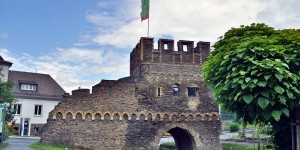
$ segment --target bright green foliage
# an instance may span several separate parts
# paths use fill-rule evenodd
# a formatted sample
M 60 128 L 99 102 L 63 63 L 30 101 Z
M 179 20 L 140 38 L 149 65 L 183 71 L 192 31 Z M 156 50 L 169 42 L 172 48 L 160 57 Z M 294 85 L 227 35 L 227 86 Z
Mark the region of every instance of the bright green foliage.
M 239 123 L 234 122 L 230 122 L 232 123 L 229 123 L 229 128 L 230 132 L 238 132 L 240 128 L 240 127 Z
M 12 84 L 8 82 L 1 83 L 1 79 L 0 82 L 0 104 L 6 103 L 10 103 L 13 102 L 14 98 L 11 92 Z
M 13 115 L 14 111 L 12 108 L 12 104 L 14 100 L 14 96 L 13 96 L 11 91 L 13 84 L 9 82 L 2 82 L 0 77 L 0 104 L 5 104 L 7 105 L 6 112 L 6 117 L 5 121 L 9 121 L 9 122 L 13 119 Z M 2 76 L 1 71 L 1 67 L 0 70 L 0 76 Z
M 176 148 L 176 143 L 174 142 L 169 142 L 165 143 L 163 143 L 159 146 L 163 147 L 174 148 Z
M 206 84 L 213 88 L 213 92 L 217 103 L 222 105 L 227 111 L 235 112 L 238 118 L 242 118 L 245 122 L 255 123 L 262 122 L 278 122 L 283 116 L 289 117 L 294 108 L 299 105 L 300 89 L 300 30 L 288 29 L 290 30 L 276 30 L 263 24 L 252 24 L 249 26 L 242 26 L 239 28 L 233 28 L 226 32 L 224 36 L 220 38 L 214 45 L 214 49 L 208 59 L 203 66 L 203 70 L 202 75 Z
M 69 150 L 92 150 L 88 148 L 78 147 L 74 147 L 66 145 L 56 145 L 44 144 L 39 142 L 35 142 L 37 143 L 34 143 L 30 145 L 27 146 L 31 148 L 34 150 L 63 150 L 67 148 Z

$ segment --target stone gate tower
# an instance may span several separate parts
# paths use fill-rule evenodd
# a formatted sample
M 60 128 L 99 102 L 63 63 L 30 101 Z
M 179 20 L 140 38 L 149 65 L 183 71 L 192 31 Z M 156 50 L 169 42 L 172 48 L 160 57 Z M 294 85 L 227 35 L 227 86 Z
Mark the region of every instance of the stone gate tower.
M 64 98 L 49 115 L 48 123 L 43 128 L 41 139 L 42 143 L 56 143 L 65 142 L 76 145 L 98 150 L 155 150 L 159 149 L 159 142 L 164 133 L 169 132 L 175 140 L 178 150 L 207 150 L 220 149 L 219 139 L 220 125 L 218 107 L 212 103 L 212 98 L 208 89 L 202 85 L 202 81 L 199 75 L 201 71 L 200 65 L 204 62 L 208 55 L 210 50 L 210 42 L 198 42 L 195 48 L 193 41 L 189 41 L 181 40 L 177 42 L 177 50 L 174 49 L 174 41 L 167 39 L 160 39 L 158 42 L 158 49 L 154 49 L 153 38 L 141 38 L 139 42 L 130 54 L 130 76 L 116 80 L 103 80 L 92 88 L 92 93 L 87 89 L 80 89 L 72 91 L 72 95 L 64 95 Z

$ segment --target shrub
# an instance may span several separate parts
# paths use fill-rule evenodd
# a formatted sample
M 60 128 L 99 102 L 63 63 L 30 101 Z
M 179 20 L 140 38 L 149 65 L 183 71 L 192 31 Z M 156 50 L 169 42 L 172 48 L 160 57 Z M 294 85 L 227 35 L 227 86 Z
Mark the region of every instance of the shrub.
M 223 131 L 230 131 L 229 126 L 230 125 L 224 125 L 223 127 L 222 125 Z
M 236 123 L 232 122 L 230 123 L 229 124 L 229 128 L 230 132 L 238 132 L 240 128 L 239 125 L 239 123 Z

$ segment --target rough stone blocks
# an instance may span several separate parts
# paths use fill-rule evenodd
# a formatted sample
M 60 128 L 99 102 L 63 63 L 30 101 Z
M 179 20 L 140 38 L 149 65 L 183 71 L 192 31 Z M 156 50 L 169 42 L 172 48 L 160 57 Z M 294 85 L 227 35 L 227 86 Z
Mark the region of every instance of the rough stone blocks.
M 220 125 L 218 107 L 212 103 L 212 98 L 209 90 L 205 88 L 199 75 L 201 71 L 200 65 L 204 62 L 210 52 L 210 47 L 208 42 L 198 42 L 194 49 L 194 42 L 181 40 L 177 42 L 177 50 L 174 49 L 174 40 L 164 39 L 160 39 L 158 45 L 158 49 L 153 48 L 153 38 L 141 38 L 140 41 L 130 54 L 130 76 L 115 81 L 111 80 L 103 80 L 92 88 L 92 93 L 87 89 L 79 89 L 72 92 L 72 95 L 65 94 L 63 100 L 49 114 L 49 118 L 47 123 L 43 128 L 41 139 L 42 143 L 57 143 L 62 142 L 93 149 L 102 150 L 155 150 L 159 149 L 159 142 L 162 136 L 168 131 L 176 141 L 177 149 L 182 150 L 205 150 L 220 149 L 219 137 L 220 129 Z

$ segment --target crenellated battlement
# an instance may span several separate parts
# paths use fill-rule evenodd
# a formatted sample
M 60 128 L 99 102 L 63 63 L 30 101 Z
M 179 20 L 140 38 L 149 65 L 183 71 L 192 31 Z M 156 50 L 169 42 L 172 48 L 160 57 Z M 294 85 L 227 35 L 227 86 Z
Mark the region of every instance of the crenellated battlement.
M 201 72 L 201 65 L 206 59 L 210 51 L 210 42 L 202 42 L 194 43 L 194 41 L 180 40 L 175 42 L 171 39 L 159 39 L 156 45 L 153 38 L 147 38 L 143 37 L 130 54 L 130 76 L 114 80 L 104 80 L 93 86 L 91 90 L 79 88 L 75 90 L 71 94 L 65 94 L 63 99 L 59 103 L 49 114 L 48 122 L 43 128 L 43 132 L 41 138 L 41 143 L 57 143 L 57 139 L 63 139 L 65 136 L 69 142 L 85 148 L 100 150 L 155 150 L 159 149 L 160 138 L 167 132 L 170 133 L 176 142 L 176 149 L 181 150 L 219 150 L 221 147 L 219 143 L 220 123 L 218 107 L 212 103 L 213 99 L 208 88 L 204 87 L 202 79 L 199 75 Z M 158 48 L 153 48 L 155 44 Z
M 135 47 L 130 54 L 130 74 L 132 75 L 135 70 L 140 64 L 145 63 L 159 63 L 176 64 L 193 65 L 197 65 L 202 64 L 207 58 L 210 52 L 210 42 L 206 42 L 200 41 L 194 47 L 194 41 L 180 40 L 177 43 L 177 47 L 175 50 L 174 40 L 170 39 L 158 39 L 158 49 L 154 49 L 154 39 L 152 38 L 142 37 L 139 42 Z

